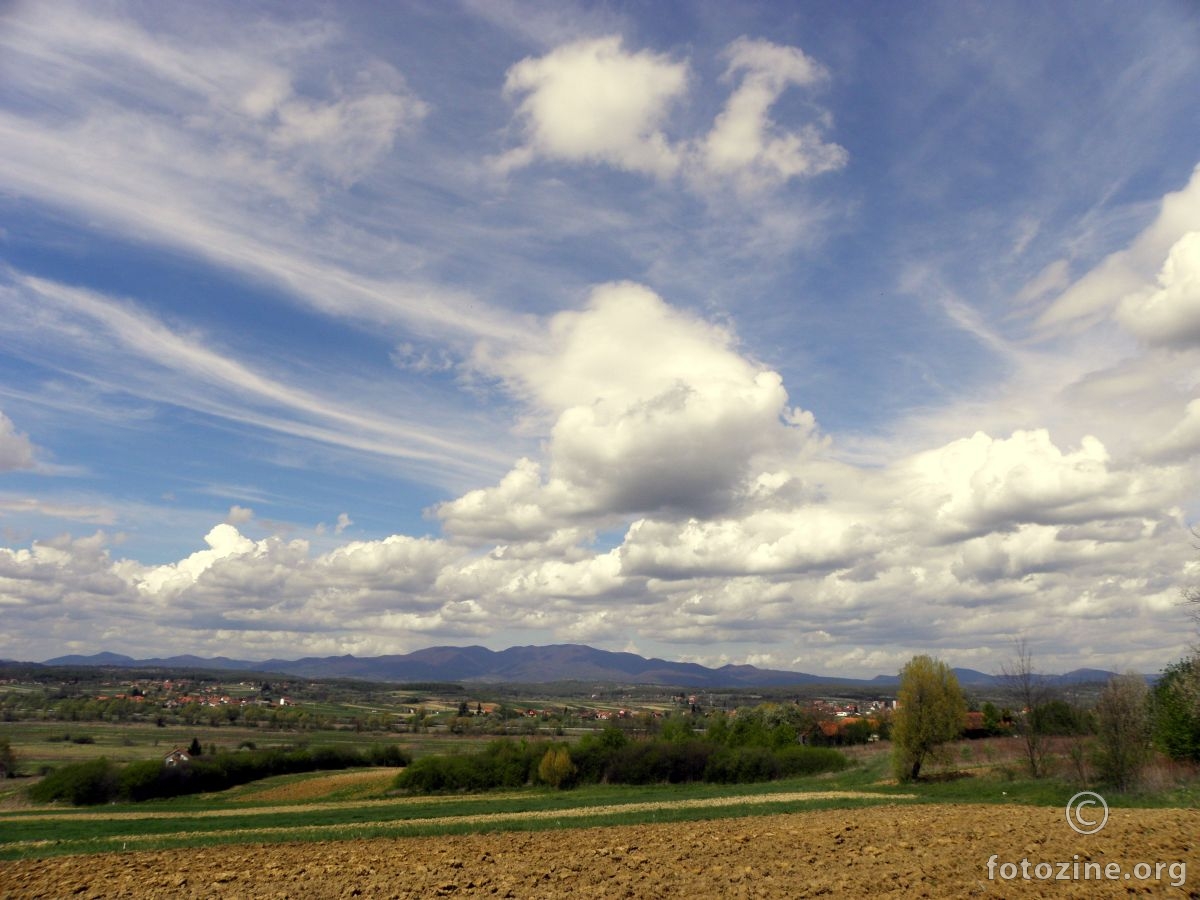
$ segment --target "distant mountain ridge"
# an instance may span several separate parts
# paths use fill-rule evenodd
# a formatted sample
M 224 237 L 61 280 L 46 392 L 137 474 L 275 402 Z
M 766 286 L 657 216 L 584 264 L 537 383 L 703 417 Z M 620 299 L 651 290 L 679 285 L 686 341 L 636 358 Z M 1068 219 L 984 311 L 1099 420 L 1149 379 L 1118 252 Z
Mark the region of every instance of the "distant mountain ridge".
M 738 665 L 711 668 L 698 664 L 643 657 L 635 653 L 607 651 L 576 644 L 516 646 L 497 652 L 481 646 L 435 646 L 406 654 L 359 658 L 354 656 L 310 657 L 294 660 L 272 659 L 261 661 L 236 660 L 224 657 L 204 658 L 191 655 L 143 659 L 107 652 L 87 656 L 67 655 L 44 661 L 43 666 L 196 669 L 273 673 L 312 678 L 350 678 L 386 682 L 434 682 L 539 683 L 566 681 L 612 682 L 702 688 L 746 688 L 817 684 L 893 688 L 898 682 L 898 675 L 879 675 L 872 679 L 856 679 Z M 1113 673 L 1092 669 L 1081 669 L 1061 675 L 1046 676 L 1046 682 L 1059 685 L 1107 680 Z M 954 670 L 964 687 L 996 687 L 1002 683 L 1002 677 L 960 667 Z

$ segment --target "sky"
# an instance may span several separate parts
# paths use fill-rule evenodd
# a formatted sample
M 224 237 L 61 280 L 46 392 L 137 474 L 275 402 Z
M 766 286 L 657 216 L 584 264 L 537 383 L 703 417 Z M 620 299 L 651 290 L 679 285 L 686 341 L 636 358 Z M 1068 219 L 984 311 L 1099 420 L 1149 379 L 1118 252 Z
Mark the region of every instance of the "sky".
M 1039 668 L 1159 671 L 1198 638 L 1180 598 L 1200 569 L 1200 9 L 1192 2 L 633 3 L 421 2 L 98 2 L 0 5 L 0 658 L 32 660 L 107 650 L 142 657 L 184 653 L 250 659 L 403 653 L 429 646 L 577 643 L 711 665 L 733 663 L 851 677 L 894 673 L 917 652 L 996 673 L 1023 639 Z

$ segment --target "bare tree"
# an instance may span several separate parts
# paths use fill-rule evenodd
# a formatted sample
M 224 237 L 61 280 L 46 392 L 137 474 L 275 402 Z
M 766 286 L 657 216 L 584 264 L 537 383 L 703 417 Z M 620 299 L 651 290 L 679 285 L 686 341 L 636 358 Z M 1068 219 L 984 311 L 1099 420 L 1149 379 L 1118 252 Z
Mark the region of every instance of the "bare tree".
M 1051 698 L 1052 691 L 1046 680 L 1034 667 L 1033 656 L 1025 637 L 1015 640 L 1013 659 L 1001 666 L 1002 678 L 1011 701 L 1015 706 L 1014 727 L 1024 744 L 1025 762 L 1031 777 L 1037 778 L 1045 774 L 1048 751 L 1048 742 L 1041 728 L 1037 710 Z
M 1144 677 L 1135 671 L 1111 678 L 1100 695 L 1096 708 L 1098 733 L 1098 744 L 1096 758 L 1097 769 L 1101 779 L 1123 790 L 1135 786 L 1149 755 L 1150 724 L 1148 706 L 1148 690 Z
M 1189 608 L 1189 613 L 1200 627 L 1200 583 L 1181 588 L 1181 595 L 1184 602 Z M 1200 550 L 1200 528 L 1194 527 L 1190 531 L 1197 542 L 1193 544 L 1195 549 Z

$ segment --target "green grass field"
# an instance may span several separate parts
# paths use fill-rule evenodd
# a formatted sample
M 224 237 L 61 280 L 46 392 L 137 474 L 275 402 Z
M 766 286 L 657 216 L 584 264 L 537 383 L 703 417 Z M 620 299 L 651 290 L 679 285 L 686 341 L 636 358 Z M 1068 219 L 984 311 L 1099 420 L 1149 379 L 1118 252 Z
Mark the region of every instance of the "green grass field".
M 395 770 L 369 770 L 284 776 L 237 787 L 221 793 L 97 808 L 34 807 L 20 805 L 17 792 L 28 779 L 11 779 L 3 788 L 8 797 L 0 811 L 0 860 L 125 850 L 194 847 L 228 844 L 430 835 L 503 830 L 537 830 L 605 824 L 637 824 L 899 803 L 981 803 L 1061 806 L 1079 787 L 1064 781 L 1022 779 L 988 761 L 964 761 L 952 777 L 913 785 L 896 785 L 890 778 L 885 748 L 856 753 L 857 763 L 845 772 L 758 784 L 721 785 L 711 784 L 637 786 L 598 785 L 563 792 L 534 787 L 502 793 L 425 797 L 395 796 L 390 788 Z M 1144 793 L 1106 796 L 1112 806 L 1195 807 L 1199 798 L 1193 780 Z M 97 748 L 123 747 L 131 759 L 158 747 L 149 739 L 124 745 L 118 733 L 92 727 L 97 743 L 81 749 L 98 756 Z M 223 737 L 236 729 L 218 729 Z
M 206 751 L 212 746 L 230 751 L 246 741 L 261 749 L 302 745 L 314 746 L 359 747 L 364 743 L 397 743 L 411 751 L 415 757 L 484 745 L 492 736 L 452 736 L 408 733 L 395 735 L 339 729 L 295 731 L 233 726 L 222 727 L 175 725 L 157 727 L 151 723 L 39 722 L 2 722 L 0 726 L 0 739 L 8 739 L 17 755 L 19 773 L 36 774 L 44 767 L 52 767 L 104 757 L 122 763 L 164 756 L 174 748 L 188 746 L 195 737 Z M 0 781 L 0 798 L 7 788 Z
M 494 830 L 535 830 L 603 824 L 625 824 L 761 814 L 815 808 L 912 801 L 902 791 L 888 790 L 835 797 L 827 796 L 838 788 L 827 782 L 805 779 L 759 785 L 618 787 L 597 787 L 561 792 L 539 789 L 487 795 L 280 803 L 238 801 L 237 791 L 140 805 L 113 805 L 98 809 L 25 809 L 0 812 L 0 859 L 126 850 L 205 846 L 232 843 L 319 840 L 458 833 Z M 327 776 L 308 776 L 317 781 Z

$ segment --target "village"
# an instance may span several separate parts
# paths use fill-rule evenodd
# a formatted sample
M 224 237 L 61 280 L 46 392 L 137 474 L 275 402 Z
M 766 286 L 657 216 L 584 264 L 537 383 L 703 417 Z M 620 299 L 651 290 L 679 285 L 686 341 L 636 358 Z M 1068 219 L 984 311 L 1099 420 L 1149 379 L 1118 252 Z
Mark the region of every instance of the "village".
M 793 693 L 683 691 L 667 687 L 614 685 L 529 686 L 462 684 L 399 685 L 351 681 L 239 675 L 236 679 L 206 671 L 140 673 L 135 671 L 82 672 L 75 670 L 55 679 L 43 672 L 36 686 L 20 678 L 7 678 L 0 686 L 0 713 L 5 719 L 71 722 L 144 722 L 165 725 L 231 726 L 307 730 L 330 728 L 384 733 L 465 734 L 579 734 L 609 726 L 646 735 L 656 733 L 667 719 L 684 719 L 700 731 L 715 714 L 735 721 L 740 710 L 766 703 L 778 709 L 776 715 L 820 743 L 864 743 L 877 738 L 896 704 L 894 697 L 797 696 Z

